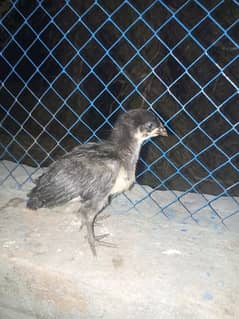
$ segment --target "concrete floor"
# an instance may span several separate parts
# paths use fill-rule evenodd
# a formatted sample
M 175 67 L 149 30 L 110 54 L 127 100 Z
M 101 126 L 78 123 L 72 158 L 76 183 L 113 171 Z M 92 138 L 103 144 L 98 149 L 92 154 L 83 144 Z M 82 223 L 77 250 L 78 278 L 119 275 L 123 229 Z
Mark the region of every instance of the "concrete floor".
M 166 319 L 220 319 L 239 318 L 239 234 L 231 232 L 217 231 L 192 225 L 181 225 L 174 222 L 168 222 L 132 211 L 128 214 L 114 214 L 103 222 L 105 227 L 97 227 L 96 232 L 111 233 L 107 240 L 116 244 L 117 248 L 98 247 L 98 256 L 94 259 L 84 237 L 84 231 L 79 232 L 79 223 L 74 215 L 61 210 L 40 210 L 34 213 L 25 209 L 23 203 L 16 207 L 9 207 L 1 211 L 0 216 L 0 319 L 7 319 L 77 319 L 81 318 L 128 319 L 142 318 L 147 319 L 159 318 Z M 110 212 L 110 207 L 106 210 Z

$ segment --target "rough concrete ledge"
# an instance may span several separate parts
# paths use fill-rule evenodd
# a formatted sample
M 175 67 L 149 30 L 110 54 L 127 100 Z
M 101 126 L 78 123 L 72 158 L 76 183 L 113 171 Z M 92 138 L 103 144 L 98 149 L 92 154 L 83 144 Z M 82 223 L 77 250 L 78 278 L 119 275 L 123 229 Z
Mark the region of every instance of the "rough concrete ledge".
M 79 224 L 75 216 L 69 213 L 43 210 L 36 212 L 27 211 L 22 207 L 8 208 L 0 213 L 0 319 L 7 319 L 76 319 L 93 318 L 116 319 L 120 318 L 133 319 L 138 318 L 151 319 L 155 318 L 164 319 L 220 319 L 239 318 L 239 283 L 238 279 L 239 269 L 239 235 L 234 233 L 219 232 L 191 225 L 182 225 L 164 222 L 156 218 L 148 218 L 133 212 L 128 215 L 113 215 L 103 222 L 104 228 L 97 227 L 97 232 L 110 232 L 109 241 L 114 242 L 118 248 L 98 247 L 98 258 L 93 257 L 84 238 L 84 233 L 78 233 Z

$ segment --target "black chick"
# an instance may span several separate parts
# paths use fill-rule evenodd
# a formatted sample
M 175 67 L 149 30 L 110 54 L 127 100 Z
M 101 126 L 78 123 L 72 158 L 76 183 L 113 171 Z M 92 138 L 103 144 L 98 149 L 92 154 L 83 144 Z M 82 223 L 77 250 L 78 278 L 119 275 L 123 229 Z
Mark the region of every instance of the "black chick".
M 124 191 L 130 188 L 135 179 L 135 170 L 142 142 L 147 139 L 158 135 L 167 136 L 167 132 L 160 121 L 151 112 L 141 109 L 135 109 L 125 113 L 121 114 L 108 140 L 102 142 L 85 144 L 75 147 L 71 152 L 52 163 L 42 175 L 35 181 L 36 185 L 28 195 L 27 207 L 34 210 L 43 207 L 49 208 L 65 204 L 73 201 L 79 203 L 79 211 L 82 221 L 82 225 L 86 225 L 89 244 L 94 255 L 96 255 L 95 242 L 100 242 L 94 232 L 94 222 L 96 217 L 103 209 L 108 204 L 110 196 Z

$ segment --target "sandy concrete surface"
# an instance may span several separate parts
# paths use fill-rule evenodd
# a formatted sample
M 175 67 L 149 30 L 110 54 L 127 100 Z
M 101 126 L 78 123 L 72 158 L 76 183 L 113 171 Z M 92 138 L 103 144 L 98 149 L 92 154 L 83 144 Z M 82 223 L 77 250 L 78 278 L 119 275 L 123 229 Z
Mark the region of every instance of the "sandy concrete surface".
M 79 232 L 80 222 L 75 214 L 64 207 L 51 210 L 41 209 L 35 212 L 25 209 L 25 202 L 16 201 L 0 210 L 0 319 L 133 319 L 137 318 L 152 319 L 239 319 L 239 224 L 238 199 L 226 197 L 215 198 L 209 195 L 198 194 L 164 191 L 156 191 L 151 194 L 152 188 L 135 185 L 132 190 L 115 198 L 103 214 L 111 216 L 100 223 L 96 228 L 96 234 L 108 233 L 107 241 L 116 244 L 115 248 L 97 247 L 98 258 L 93 258 L 85 237 L 85 231 Z M 28 180 L 28 176 L 35 172 L 33 168 L 2 160 L 0 167 L 0 207 L 4 206 L 9 200 L 15 197 L 24 198 L 33 185 Z M 220 218 L 223 218 L 229 231 L 223 227 Z M 24 184 L 21 189 L 16 189 L 16 183 Z M 197 212 L 192 220 L 192 212 Z M 166 207 L 162 212 L 159 207 Z M 211 200 L 211 206 L 206 204 Z M 35 177 L 41 172 L 37 171 Z M 134 204 L 136 209 L 131 209 Z
M 110 217 L 102 221 L 103 226 L 96 226 L 96 233 L 110 233 L 106 240 L 115 244 L 115 248 L 97 247 L 98 257 L 93 257 L 86 241 L 84 231 L 79 232 L 80 222 L 74 214 L 58 208 L 53 210 L 41 209 L 36 212 L 26 210 L 23 202 L 16 206 L 3 209 L 0 214 L 0 319 L 52 319 L 109 318 L 180 319 L 220 319 L 239 318 L 239 237 L 237 233 L 211 229 L 194 225 L 185 225 L 176 223 L 151 214 L 150 207 L 145 208 L 144 214 L 134 210 L 121 214 L 114 211 L 113 205 L 107 208 L 105 214 L 111 213 Z M 25 191 L 1 190 L 0 199 L 2 204 L 14 196 L 25 197 Z

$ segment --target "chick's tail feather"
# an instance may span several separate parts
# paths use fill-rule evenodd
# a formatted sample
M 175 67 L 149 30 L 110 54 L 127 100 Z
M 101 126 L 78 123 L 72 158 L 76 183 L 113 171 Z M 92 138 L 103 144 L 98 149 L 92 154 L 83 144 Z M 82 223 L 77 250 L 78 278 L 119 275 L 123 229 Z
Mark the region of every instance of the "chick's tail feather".
M 28 194 L 29 198 L 26 205 L 29 209 L 35 210 L 39 208 L 43 207 L 43 203 L 42 200 L 40 200 L 36 194 L 35 195 L 33 191 Z
M 43 207 L 43 203 L 37 198 L 30 198 L 28 201 L 26 207 L 27 205 L 27 208 L 34 210 L 38 210 L 36 209 Z

